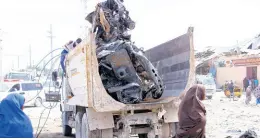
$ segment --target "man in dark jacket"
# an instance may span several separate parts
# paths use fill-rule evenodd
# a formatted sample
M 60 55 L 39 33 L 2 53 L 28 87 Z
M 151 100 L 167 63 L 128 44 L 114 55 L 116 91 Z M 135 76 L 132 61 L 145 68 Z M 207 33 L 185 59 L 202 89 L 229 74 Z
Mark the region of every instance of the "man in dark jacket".
M 246 91 L 246 90 L 249 85 L 249 83 L 247 77 L 245 77 L 243 81 L 244 91 Z
M 230 100 L 231 98 L 232 96 L 234 101 L 234 84 L 232 80 L 231 80 L 228 86 L 228 88 L 230 92 Z

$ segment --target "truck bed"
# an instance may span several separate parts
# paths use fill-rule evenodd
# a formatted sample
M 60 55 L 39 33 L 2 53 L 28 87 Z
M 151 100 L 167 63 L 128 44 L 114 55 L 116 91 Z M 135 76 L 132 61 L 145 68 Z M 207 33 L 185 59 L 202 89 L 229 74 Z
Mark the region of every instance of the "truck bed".
M 190 27 L 187 33 L 176 38 L 146 51 L 145 53 L 147 57 L 158 70 L 159 73 L 162 78 L 166 88 L 161 98 L 156 100 L 152 99 L 148 99 L 143 102 L 136 104 L 124 104 L 119 102 L 115 100 L 108 94 L 103 86 L 101 79 L 98 72 L 98 64 L 96 56 L 96 48 L 94 40 L 94 34 L 89 33 L 89 37 L 85 42 L 78 46 L 72 51 L 68 54 L 66 66 L 67 65 L 68 80 L 72 91 L 74 95 L 68 102 L 69 105 L 76 105 L 86 107 L 90 107 L 94 108 L 98 112 L 106 112 L 126 110 L 149 109 L 160 107 L 163 104 L 167 104 L 171 105 L 175 101 L 179 100 L 178 98 L 184 94 L 185 90 L 188 89 L 195 80 L 195 62 L 194 57 L 193 34 L 193 29 L 194 28 Z

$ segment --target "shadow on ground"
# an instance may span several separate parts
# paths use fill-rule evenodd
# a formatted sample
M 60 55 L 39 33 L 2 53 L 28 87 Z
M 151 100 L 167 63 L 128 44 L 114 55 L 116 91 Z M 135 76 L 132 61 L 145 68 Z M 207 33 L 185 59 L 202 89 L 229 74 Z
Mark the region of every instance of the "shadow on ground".
M 68 136 L 68 137 L 62 135 L 62 133 L 41 133 L 38 138 L 75 138 L 75 136 L 73 133 L 72 136 Z

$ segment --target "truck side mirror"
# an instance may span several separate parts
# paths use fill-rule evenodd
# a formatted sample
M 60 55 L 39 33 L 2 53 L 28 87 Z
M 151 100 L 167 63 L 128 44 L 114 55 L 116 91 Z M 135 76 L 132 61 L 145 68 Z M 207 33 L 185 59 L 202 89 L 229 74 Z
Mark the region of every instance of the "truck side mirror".
M 55 82 L 57 81 L 58 76 L 58 72 L 57 71 L 53 71 L 52 74 L 52 81 Z
M 56 87 L 59 87 L 60 85 L 58 81 L 56 81 L 55 84 Z

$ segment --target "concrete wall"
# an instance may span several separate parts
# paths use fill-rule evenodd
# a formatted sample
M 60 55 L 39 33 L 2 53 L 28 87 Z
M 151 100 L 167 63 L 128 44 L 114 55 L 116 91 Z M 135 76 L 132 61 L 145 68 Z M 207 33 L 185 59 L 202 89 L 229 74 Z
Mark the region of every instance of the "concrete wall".
M 248 66 L 232 67 L 221 67 L 217 68 L 217 75 L 216 79 L 218 84 L 221 85 L 223 85 L 224 84 L 226 80 L 231 80 L 235 81 L 238 85 L 242 86 L 243 84 L 243 80 L 246 76 L 246 68 L 249 67 L 253 67 L 257 66 L 257 79 L 260 80 L 260 65 L 251 65 L 253 66 Z
M 225 81 L 227 81 L 228 79 L 228 81 L 232 80 L 234 82 L 238 85 L 242 87 L 243 83 L 243 80 L 246 76 L 246 67 L 242 66 L 244 67 L 223 67 L 217 68 L 217 75 L 216 80 L 217 78 L 217 83 L 220 85 L 224 85 Z M 260 71 L 258 71 L 258 74 L 260 78 Z M 259 67 L 258 69 L 260 70 Z

